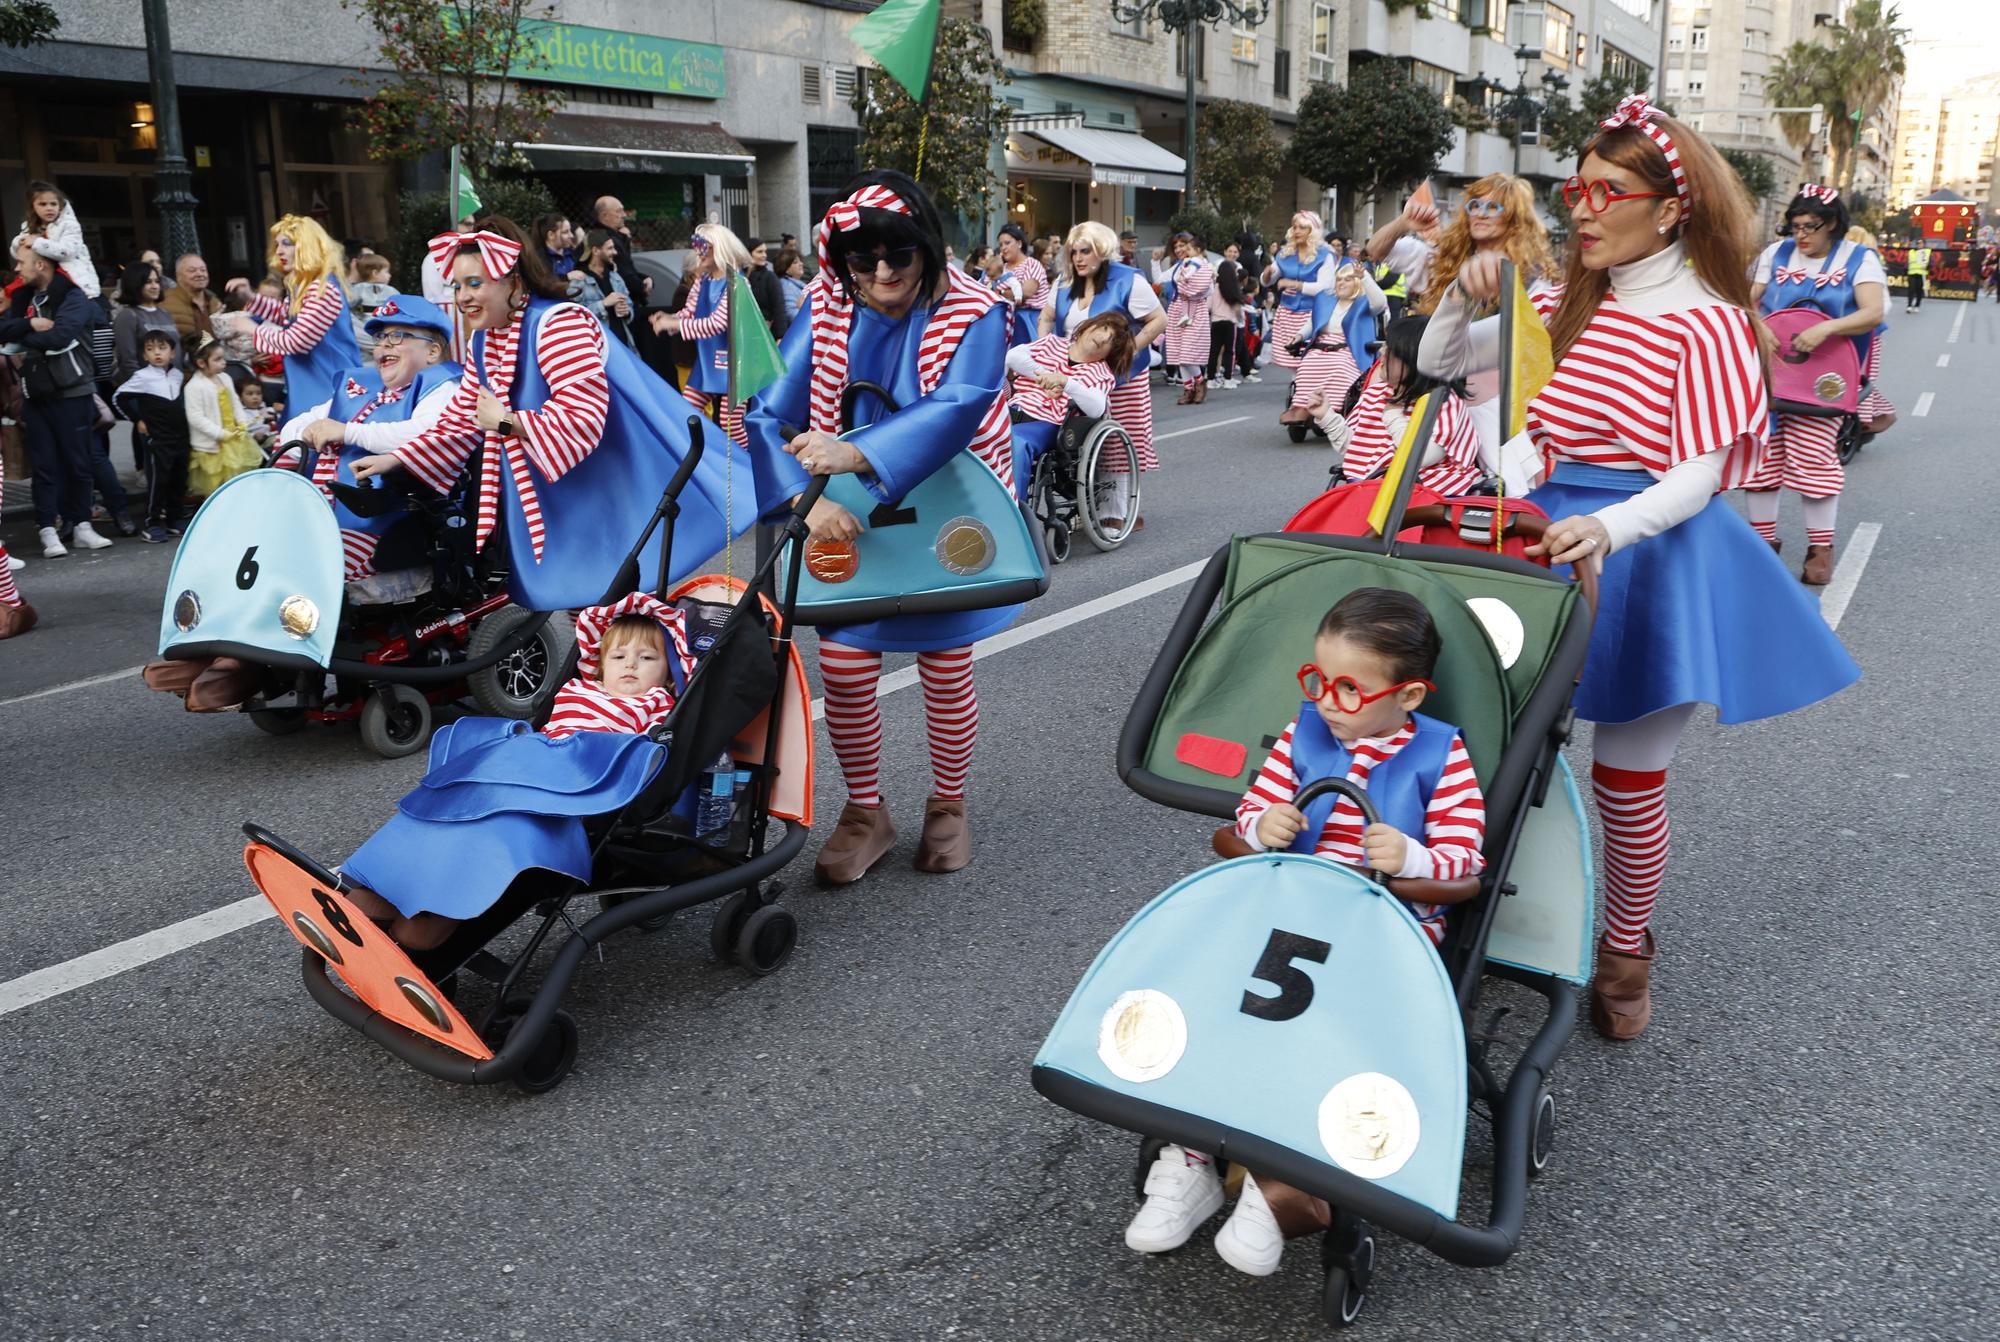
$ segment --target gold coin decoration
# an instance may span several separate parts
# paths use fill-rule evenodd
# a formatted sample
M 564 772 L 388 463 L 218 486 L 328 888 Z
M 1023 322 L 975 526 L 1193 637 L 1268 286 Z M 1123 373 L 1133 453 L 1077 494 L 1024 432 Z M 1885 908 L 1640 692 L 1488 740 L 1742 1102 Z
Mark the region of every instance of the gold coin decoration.
M 858 570 L 858 552 L 853 541 L 815 541 L 808 543 L 805 555 L 807 570 L 816 580 L 828 584 L 838 584 L 850 580 Z
M 1420 1128 L 1419 1114 L 1414 1099 L 1402 1084 L 1379 1071 L 1354 1074 L 1335 1085 L 1318 1106 L 1318 1128 L 1322 1144 L 1337 1165 L 1349 1172 L 1368 1179 L 1386 1178 L 1402 1168 L 1417 1148 Z
M 279 621 L 285 633 L 296 639 L 303 640 L 311 636 L 317 629 L 320 619 L 319 609 L 313 601 L 303 595 L 291 595 L 282 602 L 279 609 Z
M 1829 402 L 1837 401 L 1845 394 L 1847 387 L 1845 379 L 1836 373 L 1828 372 L 1820 375 L 1814 382 L 1814 391 L 1820 398 Z
M 1137 989 L 1122 994 L 1105 1013 L 1100 1025 L 1098 1055 L 1108 1069 L 1123 1080 L 1138 1082 L 1152 1081 L 1169 1073 L 1181 1059 L 1187 1044 L 1187 1021 L 1177 1002 L 1165 993 L 1152 989 Z
M 992 531 L 983 523 L 967 514 L 948 520 L 939 530 L 935 547 L 938 560 L 945 569 L 961 576 L 972 576 L 989 567 L 997 557 L 997 547 Z
M 196 593 L 190 588 L 177 595 L 173 609 L 173 617 L 176 627 L 185 633 L 199 624 L 202 614 L 201 603 Z

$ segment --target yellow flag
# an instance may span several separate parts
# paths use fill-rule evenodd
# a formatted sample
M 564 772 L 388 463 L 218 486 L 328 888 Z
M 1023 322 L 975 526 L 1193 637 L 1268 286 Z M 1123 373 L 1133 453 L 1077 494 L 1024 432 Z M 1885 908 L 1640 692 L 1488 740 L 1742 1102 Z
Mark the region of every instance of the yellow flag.
M 1550 335 L 1529 299 L 1518 269 L 1510 262 L 1504 266 L 1502 293 L 1500 362 L 1501 380 L 1502 442 L 1511 440 L 1525 430 L 1527 405 L 1552 377 L 1554 365 Z
M 1368 516 L 1368 526 L 1373 535 L 1386 538 L 1388 518 L 1406 471 L 1410 470 L 1412 461 L 1420 461 L 1423 453 L 1419 446 L 1420 439 L 1427 445 L 1434 423 L 1431 404 L 1436 393 L 1427 393 L 1411 408 L 1404 433 L 1383 477 Z

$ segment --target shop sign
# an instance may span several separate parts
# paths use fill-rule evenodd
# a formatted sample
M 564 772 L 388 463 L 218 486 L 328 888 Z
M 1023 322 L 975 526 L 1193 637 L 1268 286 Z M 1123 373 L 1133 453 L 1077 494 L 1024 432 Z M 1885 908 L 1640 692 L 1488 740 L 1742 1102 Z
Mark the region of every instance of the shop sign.
M 1051 145 L 1024 132 L 1013 132 L 1007 139 L 1007 166 L 1010 174 L 1024 174 L 1056 178 L 1089 180 L 1092 166 L 1075 155 Z
M 550 21 L 523 20 L 521 31 L 533 48 L 535 60 L 531 67 L 515 69 L 517 76 L 562 83 L 637 90 L 685 97 L 722 98 L 726 93 L 725 50 L 720 46 Z

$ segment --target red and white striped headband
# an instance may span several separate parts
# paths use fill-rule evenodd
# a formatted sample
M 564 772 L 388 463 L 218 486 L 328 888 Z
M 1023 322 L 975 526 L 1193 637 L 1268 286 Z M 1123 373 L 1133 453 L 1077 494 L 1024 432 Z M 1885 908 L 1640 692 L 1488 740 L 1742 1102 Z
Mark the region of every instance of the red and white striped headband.
M 1840 198 L 1837 190 L 1831 187 L 1815 184 L 1805 184 L 1800 187 L 1798 194 L 1802 197 L 1819 201 L 1832 206 Z
M 449 278 L 453 259 L 463 247 L 476 247 L 486 276 L 493 280 L 501 279 L 513 270 L 521 254 L 521 245 L 500 235 L 484 230 L 471 233 L 445 233 L 432 238 L 427 245 L 428 253 L 443 275 Z
M 829 276 L 833 273 L 830 240 L 833 231 L 852 232 L 861 228 L 860 209 L 869 208 L 887 210 L 910 216 L 914 211 L 894 192 L 882 186 L 868 186 L 830 207 L 817 229 L 816 248 L 821 272 Z
M 1634 93 L 1623 99 L 1611 116 L 1600 122 L 1600 129 L 1608 131 L 1631 125 L 1660 147 L 1670 169 L 1678 199 L 1684 207 L 1690 203 L 1689 188 L 1678 150 L 1670 136 L 1656 121 L 1665 114 L 1650 104 L 1644 94 Z

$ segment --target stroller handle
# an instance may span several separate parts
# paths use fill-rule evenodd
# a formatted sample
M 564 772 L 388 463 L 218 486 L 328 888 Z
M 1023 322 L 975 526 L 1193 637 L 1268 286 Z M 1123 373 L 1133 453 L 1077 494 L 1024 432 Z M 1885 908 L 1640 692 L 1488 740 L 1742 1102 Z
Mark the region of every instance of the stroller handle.
M 1312 782 L 1298 792 L 1293 802 L 1296 808 L 1303 810 L 1314 802 L 1331 793 L 1338 793 L 1356 804 L 1362 814 L 1365 823 L 1369 825 L 1380 823 L 1379 812 L 1363 787 L 1344 778 L 1329 777 Z
M 319 449 L 303 439 L 293 439 L 278 444 L 275 448 L 267 451 L 265 465 L 272 468 L 286 453 L 296 449 L 298 453 L 298 464 L 292 469 L 309 481 L 314 474 L 316 457 Z

